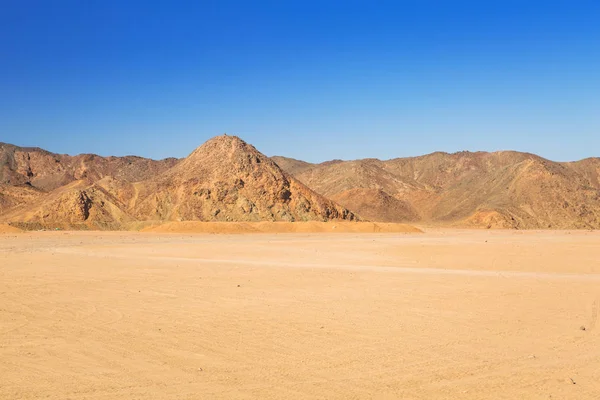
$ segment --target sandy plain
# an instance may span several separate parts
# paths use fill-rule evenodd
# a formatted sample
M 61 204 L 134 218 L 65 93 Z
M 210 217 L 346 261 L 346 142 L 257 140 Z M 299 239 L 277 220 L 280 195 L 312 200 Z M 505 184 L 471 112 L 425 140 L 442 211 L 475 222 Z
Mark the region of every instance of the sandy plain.
M 43 232 L 0 235 L 0 399 L 557 399 L 600 399 L 600 233 L 580 231 L 505 231 L 429 230 L 423 234 L 302 233 L 229 235 L 101 232 Z

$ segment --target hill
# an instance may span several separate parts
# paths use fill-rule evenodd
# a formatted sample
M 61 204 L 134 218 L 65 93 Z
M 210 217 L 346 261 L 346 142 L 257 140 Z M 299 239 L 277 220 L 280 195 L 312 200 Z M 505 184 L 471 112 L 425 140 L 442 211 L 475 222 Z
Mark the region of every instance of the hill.
M 115 157 L 103 157 L 92 154 L 85 154 L 74 156 L 55 154 L 39 148 L 31 147 L 20 147 L 0 142 L 0 184 L 13 186 L 26 185 L 48 192 L 75 181 L 81 180 L 90 183 L 95 182 L 107 176 L 129 182 L 135 182 L 144 180 L 161 173 L 175 165 L 179 160 L 172 158 L 158 161 L 135 156 Z
M 298 169 L 294 176 L 316 191 L 334 199 L 344 206 L 373 221 L 419 221 L 426 224 L 441 225 L 511 228 L 579 228 L 600 228 L 600 160 L 595 158 L 569 163 L 554 162 L 532 154 L 507 151 L 490 153 L 484 152 L 434 153 L 420 157 L 402 158 L 383 161 L 374 159 L 328 162 Z
M 224 135 L 209 140 L 172 168 L 154 179 L 143 182 L 136 186 L 138 194 L 133 211 L 139 219 L 219 221 L 324 221 L 332 219 L 354 220 L 355 216 L 347 210 L 311 190 L 282 171 L 277 164 L 238 137 Z
M 415 222 L 420 220 L 419 213 L 407 202 L 394 197 L 379 189 L 352 188 L 333 195 L 332 200 L 357 213 L 368 220 L 382 222 Z
M 139 221 L 303 221 L 356 220 L 357 216 L 313 191 L 284 172 L 271 160 L 237 137 L 224 135 L 210 140 L 182 160 L 170 159 L 157 161 L 136 157 L 103 157 L 92 155 L 69 156 L 59 155 L 35 148 L 22 148 L 3 144 L 1 149 L 2 170 L 0 192 L 0 221 L 25 229 L 59 228 L 68 229 L 121 229 Z
M 223 135 L 209 140 L 183 159 L 152 160 L 139 157 L 104 157 L 87 154 L 74 156 L 55 154 L 42 149 L 0 144 L 0 222 L 24 229 L 58 228 L 97 229 L 119 229 L 151 223 L 189 221 L 226 222 L 359 220 L 363 219 L 376 222 L 417 222 L 424 225 L 524 229 L 600 229 L 600 158 L 591 158 L 574 162 L 554 162 L 533 154 L 510 151 L 482 152 L 434 153 L 422 156 L 387 160 L 369 159 L 348 161 L 336 160 L 315 164 L 279 156 L 269 158 L 238 137 Z

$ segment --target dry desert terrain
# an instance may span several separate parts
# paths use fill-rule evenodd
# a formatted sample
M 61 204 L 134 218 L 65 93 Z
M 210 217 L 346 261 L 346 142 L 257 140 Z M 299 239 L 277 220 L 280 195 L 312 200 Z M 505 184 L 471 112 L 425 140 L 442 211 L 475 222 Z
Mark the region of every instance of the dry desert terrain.
M 600 399 L 600 232 L 577 231 L 429 230 L 424 233 L 369 233 L 203 234 L 151 232 L 51 232 L 15 233 L 7 231 L 0 236 L 0 399 L 500 399 Z

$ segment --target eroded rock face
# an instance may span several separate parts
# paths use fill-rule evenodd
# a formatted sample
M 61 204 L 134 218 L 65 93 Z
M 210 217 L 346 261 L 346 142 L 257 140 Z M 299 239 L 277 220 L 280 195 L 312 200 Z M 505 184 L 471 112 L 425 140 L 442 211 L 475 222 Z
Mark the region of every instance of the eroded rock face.
M 82 220 L 80 221 L 85 221 L 89 218 L 90 214 L 90 210 L 92 207 L 93 203 L 86 191 L 82 191 L 78 193 L 76 199 L 76 203 L 74 209 L 74 214 Z

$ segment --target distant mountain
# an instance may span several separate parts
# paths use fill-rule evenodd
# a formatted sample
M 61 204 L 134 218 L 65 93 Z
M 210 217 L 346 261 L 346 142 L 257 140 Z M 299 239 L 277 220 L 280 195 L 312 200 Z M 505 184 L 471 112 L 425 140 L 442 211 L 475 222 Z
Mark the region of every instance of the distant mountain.
M 51 191 L 72 182 L 80 180 L 92 183 L 108 176 L 128 182 L 135 182 L 144 180 L 161 173 L 175 165 L 179 160 L 172 158 L 159 161 L 134 156 L 118 157 L 103 157 L 92 154 L 85 154 L 74 156 L 55 154 L 39 148 L 31 148 L 19 147 L 4 143 L 0 143 L 0 184 L 16 186 L 25 184 L 44 191 Z
M 298 160 L 292 158 L 288 158 L 280 156 L 274 156 L 270 158 L 285 171 L 293 175 L 297 174 L 301 172 L 314 166 L 315 165 L 304 161 Z
M 484 152 L 434 153 L 423 156 L 388 160 L 368 159 L 349 161 L 336 160 L 315 164 L 279 156 L 268 158 L 238 137 L 223 135 L 209 140 L 184 159 L 151 160 L 138 157 L 102 157 L 95 155 L 59 155 L 37 148 L 25 148 L 0 143 L 0 223 L 10 223 L 26 229 L 57 227 L 75 229 L 121 229 L 149 221 L 295 221 L 364 220 L 387 222 L 417 222 L 427 225 L 532 229 L 600 228 L 600 158 L 591 158 L 575 162 L 554 162 L 532 154 L 509 151 L 489 153 Z
M 331 198 L 339 204 L 344 204 L 347 208 L 352 210 L 368 220 L 380 222 L 416 222 L 420 220 L 419 212 L 410 204 L 406 201 L 396 198 L 379 189 L 352 188 L 333 195 Z
M 508 151 L 489 153 L 483 152 L 435 153 L 419 157 L 401 158 L 384 161 L 373 159 L 328 162 L 307 165 L 297 160 L 276 158 L 293 175 L 308 186 L 364 217 L 376 221 L 419 221 L 426 224 L 441 225 L 516 228 L 600 228 L 600 159 L 594 158 L 568 163 L 553 162 L 532 154 Z

